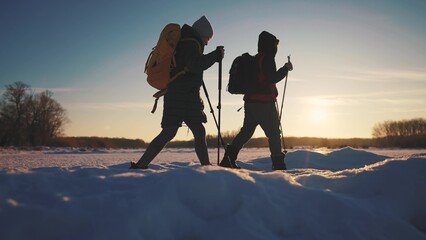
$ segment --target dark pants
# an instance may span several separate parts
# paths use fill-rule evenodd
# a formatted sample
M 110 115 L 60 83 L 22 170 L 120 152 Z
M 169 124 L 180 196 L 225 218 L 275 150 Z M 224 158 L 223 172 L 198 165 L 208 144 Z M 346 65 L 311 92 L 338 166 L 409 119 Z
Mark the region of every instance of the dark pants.
M 278 157 L 283 155 L 281 147 L 281 141 L 279 124 L 278 113 L 274 102 L 270 103 L 261 103 L 245 102 L 244 107 L 245 114 L 244 118 L 244 122 L 242 127 L 240 131 L 234 139 L 231 144 L 234 147 L 239 150 L 248 142 L 254 133 L 257 126 L 260 125 L 268 139 L 271 157 Z
M 141 166 L 147 166 L 160 152 L 166 145 L 169 142 L 174 138 L 180 126 L 175 127 L 164 127 L 158 136 L 154 138 L 137 164 Z M 194 136 L 195 145 L 195 149 L 197 156 L 199 160 L 202 165 L 206 165 L 210 164 L 209 159 L 206 141 L 206 132 L 204 127 L 201 122 L 194 123 L 190 122 L 185 122 L 186 124 L 192 132 Z

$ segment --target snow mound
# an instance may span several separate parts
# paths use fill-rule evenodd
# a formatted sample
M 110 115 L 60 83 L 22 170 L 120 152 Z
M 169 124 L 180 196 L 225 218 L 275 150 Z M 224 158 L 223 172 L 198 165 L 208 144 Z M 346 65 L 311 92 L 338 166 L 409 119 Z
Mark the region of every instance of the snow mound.
M 348 147 L 334 151 L 328 154 L 324 154 L 306 150 L 299 150 L 287 153 L 285 160 L 288 169 L 311 168 L 321 170 L 339 171 L 347 169 L 360 168 L 385 160 L 387 157 L 364 151 L 351 148 Z M 243 168 L 253 170 L 271 170 L 272 166 L 270 157 L 266 158 L 262 158 L 251 160 L 245 163 L 240 163 Z
M 388 158 L 387 156 L 378 155 L 373 153 L 349 147 L 346 147 L 329 153 L 328 156 L 334 159 L 344 161 L 350 162 L 357 161 L 361 161 L 366 165 L 375 163 L 381 161 Z
M 0 170 L 0 226 L 0 239 L 232 239 L 426 239 L 426 158 L 417 156 L 406 159 L 387 159 L 354 169 L 350 158 L 377 161 L 378 155 L 365 155 L 359 150 L 343 149 L 327 155 L 304 151 L 298 151 L 287 154 L 288 164 L 294 167 L 288 171 L 263 171 L 270 169 L 270 158 L 251 159 L 240 164 L 247 169 L 235 170 L 211 166 L 203 167 L 196 163 L 171 160 L 153 164 L 149 170 L 128 170 L 129 162 L 87 167 L 77 166 L 64 168 L 56 167 L 43 167 L 43 161 L 39 161 L 40 167 Z M 341 171 L 331 170 L 333 161 L 344 161 L 347 168 Z M 90 160 L 91 155 L 77 154 L 70 161 L 82 162 L 86 159 Z M 317 166 L 318 168 L 294 168 L 297 164 L 304 166 Z M 46 154 L 49 159 L 59 156 Z M 192 154 L 179 152 L 174 154 Z M 340 159 L 333 159 L 340 154 Z M 118 154 L 122 159 L 126 156 Z
M 325 155 L 320 153 L 304 150 L 299 150 L 297 151 L 288 153 L 286 156 L 285 160 L 286 164 L 289 169 L 302 168 L 309 168 L 329 170 L 333 167 L 330 163 L 330 159 Z

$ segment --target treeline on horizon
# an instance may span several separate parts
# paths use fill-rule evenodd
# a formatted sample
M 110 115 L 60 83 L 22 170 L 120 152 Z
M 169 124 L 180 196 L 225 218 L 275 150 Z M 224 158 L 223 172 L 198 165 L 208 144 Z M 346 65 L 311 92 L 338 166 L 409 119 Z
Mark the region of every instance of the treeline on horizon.
M 344 147 L 363 148 L 375 147 L 380 148 L 426 148 L 426 135 L 421 136 L 403 137 L 373 138 L 330 138 L 308 137 L 285 137 L 285 146 L 287 149 L 302 148 L 340 148 Z M 60 137 L 52 140 L 49 144 L 50 147 L 92 148 L 97 149 L 107 148 L 108 149 L 129 149 L 146 148 L 149 143 L 139 139 L 112 138 L 94 137 Z M 264 137 L 250 139 L 244 147 L 249 148 L 255 148 L 268 147 L 268 139 Z M 172 148 L 193 148 L 194 144 L 193 140 L 187 140 L 185 141 L 172 141 L 165 147 Z M 209 148 L 217 148 L 217 138 L 213 135 L 207 135 L 207 144 Z M 224 137 L 225 143 L 230 143 L 233 138 L 228 137 Z
M 288 149 L 309 147 L 314 148 L 340 148 L 344 147 L 365 148 L 371 147 L 386 148 L 392 147 L 399 148 L 426 148 L 426 120 L 422 118 L 415 118 L 415 119 L 396 121 L 387 121 L 376 124 L 373 128 L 373 138 L 331 138 L 309 137 L 284 137 L 285 147 Z M 69 147 L 82 148 L 86 147 L 93 148 L 146 148 L 149 143 L 139 139 L 112 138 L 90 137 L 59 137 L 54 139 L 48 144 L 53 147 Z M 268 141 L 266 137 L 253 138 L 248 141 L 244 147 L 252 148 L 261 147 L 268 147 Z M 190 148 L 194 147 L 193 139 L 185 141 L 172 141 L 166 147 L 173 148 Z M 216 135 L 207 135 L 206 139 L 208 147 L 212 148 L 216 148 L 218 143 Z M 231 143 L 238 132 L 232 131 L 223 133 L 222 136 L 225 143 Z
M 128 149 L 145 148 L 150 144 L 140 139 L 113 138 L 99 137 L 58 137 L 50 141 L 48 145 L 50 147 L 62 147 L 83 148 L 104 149 L 102 148 L 111 149 Z M 290 149 L 295 148 L 309 148 L 307 147 L 318 148 L 322 147 L 331 148 L 337 148 L 349 146 L 356 148 L 362 148 L 375 147 L 374 139 L 368 138 L 351 138 L 347 139 L 339 138 L 298 137 L 297 137 L 286 137 L 285 142 L 286 148 Z M 255 148 L 268 147 L 268 139 L 265 137 L 251 138 L 244 147 L 251 148 Z M 193 140 L 178 140 L 176 141 L 172 141 L 165 147 L 172 148 L 193 148 L 194 144 Z M 208 135 L 206 139 L 209 148 L 217 148 L 217 137 L 214 135 Z M 223 138 L 226 143 L 230 143 L 234 137 L 230 135 Z
M 82 148 L 105 149 L 127 149 L 146 148 L 149 144 L 140 139 L 113 138 L 101 137 L 59 137 L 51 140 L 48 146 L 51 147 L 63 147 Z
M 398 121 L 387 121 L 375 125 L 373 129 L 373 138 L 331 138 L 309 137 L 284 137 L 286 149 L 303 148 L 340 148 L 344 147 L 363 148 L 373 147 L 382 148 L 426 148 L 426 120 L 421 118 Z M 95 149 L 129 149 L 146 148 L 150 143 L 140 139 L 115 138 L 99 137 L 56 137 L 51 139 L 45 146 L 52 147 L 92 148 Z M 266 137 L 251 138 L 244 147 L 253 148 L 268 147 L 268 141 Z M 166 146 L 169 148 L 193 148 L 194 144 L 193 140 L 186 140 L 184 141 L 172 141 Z M 206 140 L 209 148 L 217 148 L 217 139 L 216 135 L 207 135 Z M 236 131 L 222 133 L 222 136 L 225 143 L 231 143 L 237 133 Z
M 363 148 L 375 147 L 380 148 L 387 148 L 391 147 L 400 148 L 426 148 L 426 136 L 418 136 L 416 137 L 398 137 L 376 138 L 331 138 L 309 137 L 285 137 L 285 146 L 287 149 L 302 148 L 340 148 L 344 147 Z M 130 149 L 145 148 L 150 144 L 140 139 L 113 138 L 99 137 L 58 137 L 51 140 L 46 146 L 51 147 L 89 148 L 96 149 Z M 251 138 L 244 147 L 249 148 L 255 148 L 268 147 L 268 141 L 266 137 Z M 187 140 L 185 141 L 172 141 L 165 147 L 170 148 L 193 148 L 194 144 L 193 140 Z M 217 148 L 217 138 L 213 135 L 207 135 L 207 144 L 209 148 Z M 225 143 L 231 143 L 233 138 L 224 138 Z M 27 146 L 15 146 L 18 147 L 29 147 Z
M 380 123 L 376 124 L 373 128 L 372 135 L 375 140 L 375 144 L 379 146 L 393 147 L 412 148 L 426 148 L 426 119 L 420 118 L 414 118 L 414 119 L 395 121 L 387 121 Z

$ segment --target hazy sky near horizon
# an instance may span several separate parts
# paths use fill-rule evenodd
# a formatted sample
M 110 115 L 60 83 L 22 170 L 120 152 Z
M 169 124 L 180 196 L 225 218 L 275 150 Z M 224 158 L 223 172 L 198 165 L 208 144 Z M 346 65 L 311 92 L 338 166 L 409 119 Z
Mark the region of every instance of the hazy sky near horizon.
M 45 1 L 7 1 L 0 2 L 0 91 L 4 92 L 4 85 L 19 81 L 25 82 L 37 90 L 49 89 L 66 110 L 71 121 L 65 128 L 66 135 L 138 138 L 149 141 L 161 131 L 162 99 L 155 114 L 150 113 L 154 100 L 152 96 L 156 91 L 146 83 L 146 76 L 143 71 L 146 59 L 157 40 L 161 29 L 170 22 L 191 24 L 204 14 L 213 24 L 215 35 L 205 50 L 206 54 L 220 45 L 225 46 L 225 58 L 223 63 L 222 116 L 222 132 L 238 130 L 242 125 L 244 111 L 236 112 L 243 104 L 242 95 L 231 95 L 225 91 L 232 59 L 245 52 L 255 54 L 257 50 L 257 39 L 260 32 L 266 30 L 277 36 L 280 40 L 276 61 L 278 68 L 285 63 L 290 53 L 295 70 L 289 73 L 282 123 L 286 136 L 339 137 L 371 137 L 371 128 L 378 122 L 426 117 L 426 14 L 426 1 L 420 0 L 398 1 L 394 0 L 322 1 L 256 1 L 252 0 L 220 1 L 145 1 L 90 1 Z M 218 66 L 216 64 L 203 74 L 213 106 L 216 111 L 218 91 Z M 206 99 L 202 92 L 208 118 L 206 126 L 208 134 L 217 133 Z M 175 139 L 192 139 L 192 134 L 184 126 Z M 278 86 L 280 104 L 284 85 L 283 80 Z M 260 126 L 255 133 L 256 137 L 264 136 Z

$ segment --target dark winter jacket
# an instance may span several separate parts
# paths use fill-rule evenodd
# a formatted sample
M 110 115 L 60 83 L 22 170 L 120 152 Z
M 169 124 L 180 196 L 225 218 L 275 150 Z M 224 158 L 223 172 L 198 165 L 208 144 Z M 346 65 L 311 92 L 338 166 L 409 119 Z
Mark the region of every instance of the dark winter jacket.
M 244 100 L 248 102 L 275 102 L 278 95 L 278 92 L 276 87 L 276 83 L 280 81 L 287 75 L 288 71 L 287 67 L 282 67 L 277 70 L 276 68 L 275 57 L 277 50 L 277 45 L 279 40 L 273 35 L 265 31 L 264 31 L 259 35 L 258 48 L 258 55 L 257 53 L 256 58 L 258 65 L 258 81 L 256 84 L 255 91 L 244 95 Z
M 200 97 L 200 87 L 202 86 L 203 78 L 203 71 L 212 66 L 217 60 L 217 50 L 213 51 L 209 54 L 203 55 L 204 47 L 200 36 L 193 28 L 185 24 L 182 28 L 181 33 L 181 40 L 178 45 L 176 51 L 176 61 L 177 67 L 170 72 L 172 76 L 186 67 L 189 71 L 169 84 L 167 92 L 164 97 L 162 127 L 180 126 L 183 121 L 207 122 L 206 116 L 203 111 L 204 107 L 202 99 Z

